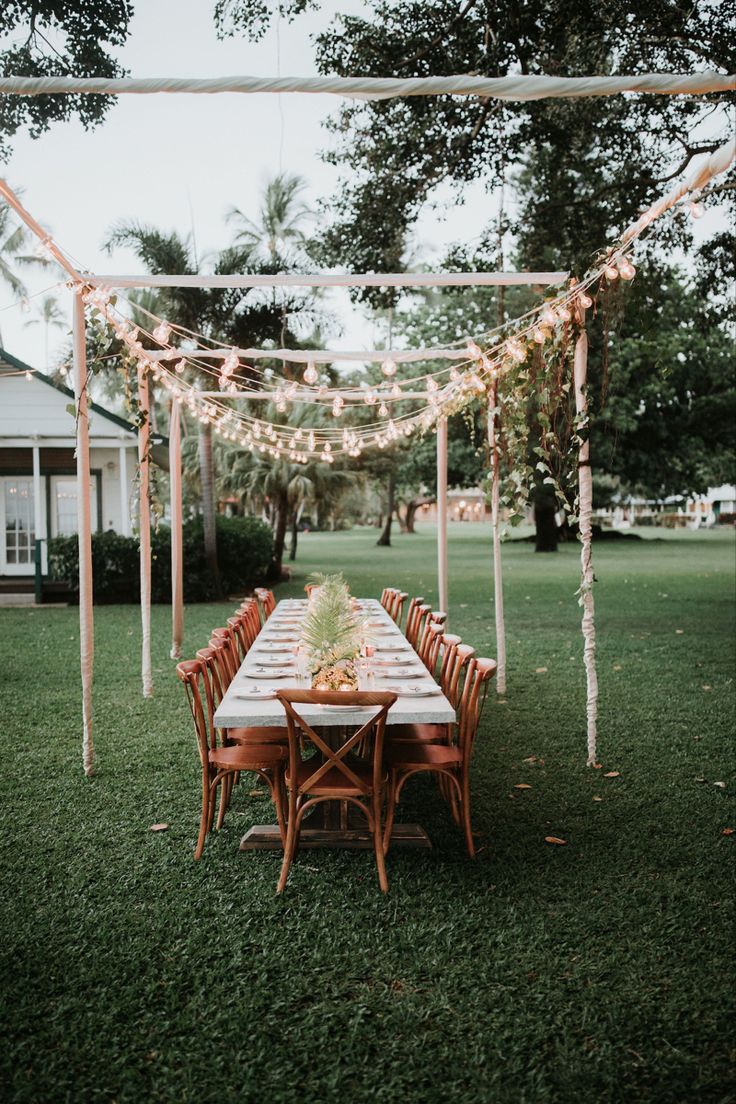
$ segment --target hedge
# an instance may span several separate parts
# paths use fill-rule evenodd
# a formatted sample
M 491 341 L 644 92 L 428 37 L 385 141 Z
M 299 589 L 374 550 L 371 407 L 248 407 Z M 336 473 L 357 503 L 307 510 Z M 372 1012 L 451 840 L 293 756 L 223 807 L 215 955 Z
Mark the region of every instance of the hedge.
M 230 518 L 218 515 L 216 520 L 218 559 L 223 592 L 228 595 L 246 591 L 264 579 L 273 556 L 273 540 L 270 528 L 260 520 L 240 517 Z M 139 540 L 107 531 L 92 536 L 93 589 L 95 602 L 136 602 L 140 601 Z M 184 597 L 187 602 L 205 601 L 217 598 L 214 580 L 205 560 L 202 519 L 195 518 L 185 522 L 183 534 L 184 568 Z M 171 599 L 171 536 L 168 528 L 162 526 L 152 532 L 152 602 L 169 603 Z M 67 583 L 74 594 L 78 593 L 79 581 L 77 536 L 49 539 L 49 579 Z

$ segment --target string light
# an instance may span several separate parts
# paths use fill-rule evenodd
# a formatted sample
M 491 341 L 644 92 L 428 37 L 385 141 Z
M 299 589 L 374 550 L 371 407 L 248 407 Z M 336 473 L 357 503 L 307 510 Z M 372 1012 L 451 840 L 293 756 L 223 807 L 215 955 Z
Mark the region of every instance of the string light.
M 382 362 L 382 371 L 383 375 L 389 378 L 395 376 L 397 369 L 396 362 L 389 356 Z
M 319 376 L 313 361 L 309 360 L 305 372 L 304 370 L 303 378 L 305 383 L 311 386 L 317 383 Z
M 688 212 L 693 219 L 701 219 L 705 213 L 705 208 L 703 204 L 696 200 L 691 200 L 687 205 Z
M 618 263 L 618 270 L 622 279 L 627 280 L 633 279 L 636 273 L 636 270 L 633 264 L 626 258 L 621 258 Z
M 615 265 L 611 264 L 606 264 L 603 269 L 603 272 L 608 281 L 612 281 L 617 279 L 619 275 L 618 269 Z
M 163 345 L 168 343 L 171 333 L 171 328 L 167 323 L 162 321 L 153 331 L 152 336 L 157 342 Z

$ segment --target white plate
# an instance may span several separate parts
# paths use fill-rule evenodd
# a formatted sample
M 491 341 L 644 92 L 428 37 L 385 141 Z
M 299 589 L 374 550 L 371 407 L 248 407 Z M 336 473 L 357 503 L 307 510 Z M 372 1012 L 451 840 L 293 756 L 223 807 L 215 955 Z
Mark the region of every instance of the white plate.
M 395 651 L 394 654 L 390 656 L 385 655 L 373 657 L 372 662 L 375 666 L 399 668 L 408 667 L 412 664 L 412 658 L 406 654 L 402 655 Z
M 242 672 L 243 677 L 253 679 L 264 679 L 268 680 L 290 678 L 295 676 L 295 671 L 275 671 L 262 667 L 258 667 Z
M 393 644 L 384 642 L 382 643 L 377 643 L 375 647 L 377 651 L 386 652 L 405 652 L 403 653 L 414 652 L 408 644 L 404 645 L 393 643 Z
M 398 696 L 416 698 L 442 695 L 442 691 L 440 687 L 436 686 L 421 686 L 417 685 L 411 686 L 388 686 L 384 689 L 395 692 Z
M 424 671 L 416 670 L 417 671 L 402 669 L 401 670 L 383 671 L 380 675 L 376 675 L 376 678 L 385 681 L 391 682 L 392 679 L 414 679 L 415 683 L 419 679 L 424 677 Z
M 274 644 L 263 642 L 257 646 L 254 650 L 258 652 L 273 654 L 277 653 L 281 655 L 293 654 L 292 648 L 281 644 Z
M 371 628 L 369 635 L 372 636 L 379 636 L 396 635 L 397 630 L 395 628 L 384 627 L 380 628 Z
M 233 697 L 242 700 L 271 700 L 276 698 L 276 691 L 272 689 L 265 689 L 261 687 L 254 687 L 247 691 L 237 691 L 233 693 Z
M 289 635 L 284 635 L 280 633 L 269 633 L 267 639 L 268 643 L 279 644 L 285 644 L 290 643 L 294 644 L 298 643 L 299 639 L 297 636 Z
M 371 708 L 358 705 L 353 705 L 345 704 L 347 705 L 335 704 L 324 704 L 320 706 L 320 708 L 327 711 L 352 712 L 361 711 L 366 708 Z
M 265 656 L 258 659 L 257 662 L 259 667 L 272 667 L 286 669 L 295 670 L 294 664 L 290 661 L 283 658 L 271 656 Z

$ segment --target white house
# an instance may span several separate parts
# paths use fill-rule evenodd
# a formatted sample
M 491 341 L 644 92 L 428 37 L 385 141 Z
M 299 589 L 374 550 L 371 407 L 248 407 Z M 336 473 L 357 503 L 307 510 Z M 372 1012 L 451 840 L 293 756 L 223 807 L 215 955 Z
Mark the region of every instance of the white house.
M 30 580 L 35 574 L 35 541 L 40 538 L 42 573 L 47 574 L 46 538 L 77 532 L 77 507 L 75 441 L 74 392 L 0 349 L 0 584 L 5 590 L 14 581 Z M 92 402 L 89 409 L 92 481 L 91 514 L 93 531 L 113 530 L 124 535 L 132 534 L 136 502 L 137 428 L 123 418 Z M 162 438 L 152 437 L 152 441 L 160 443 Z

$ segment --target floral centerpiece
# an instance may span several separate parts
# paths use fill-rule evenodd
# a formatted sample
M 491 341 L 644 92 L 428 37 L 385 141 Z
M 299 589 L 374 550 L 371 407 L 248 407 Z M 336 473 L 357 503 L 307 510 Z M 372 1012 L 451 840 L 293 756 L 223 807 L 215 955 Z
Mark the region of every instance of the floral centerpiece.
M 311 593 L 308 610 L 301 627 L 300 644 L 307 655 L 313 688 L 321 690 L 354 690 L 358 688 L 358 677 L 356 663 L 365 629 L 363 619 L 352 607 L 348 587 L 341 573 L 327 576 L 315 575 L 317 586 Z

